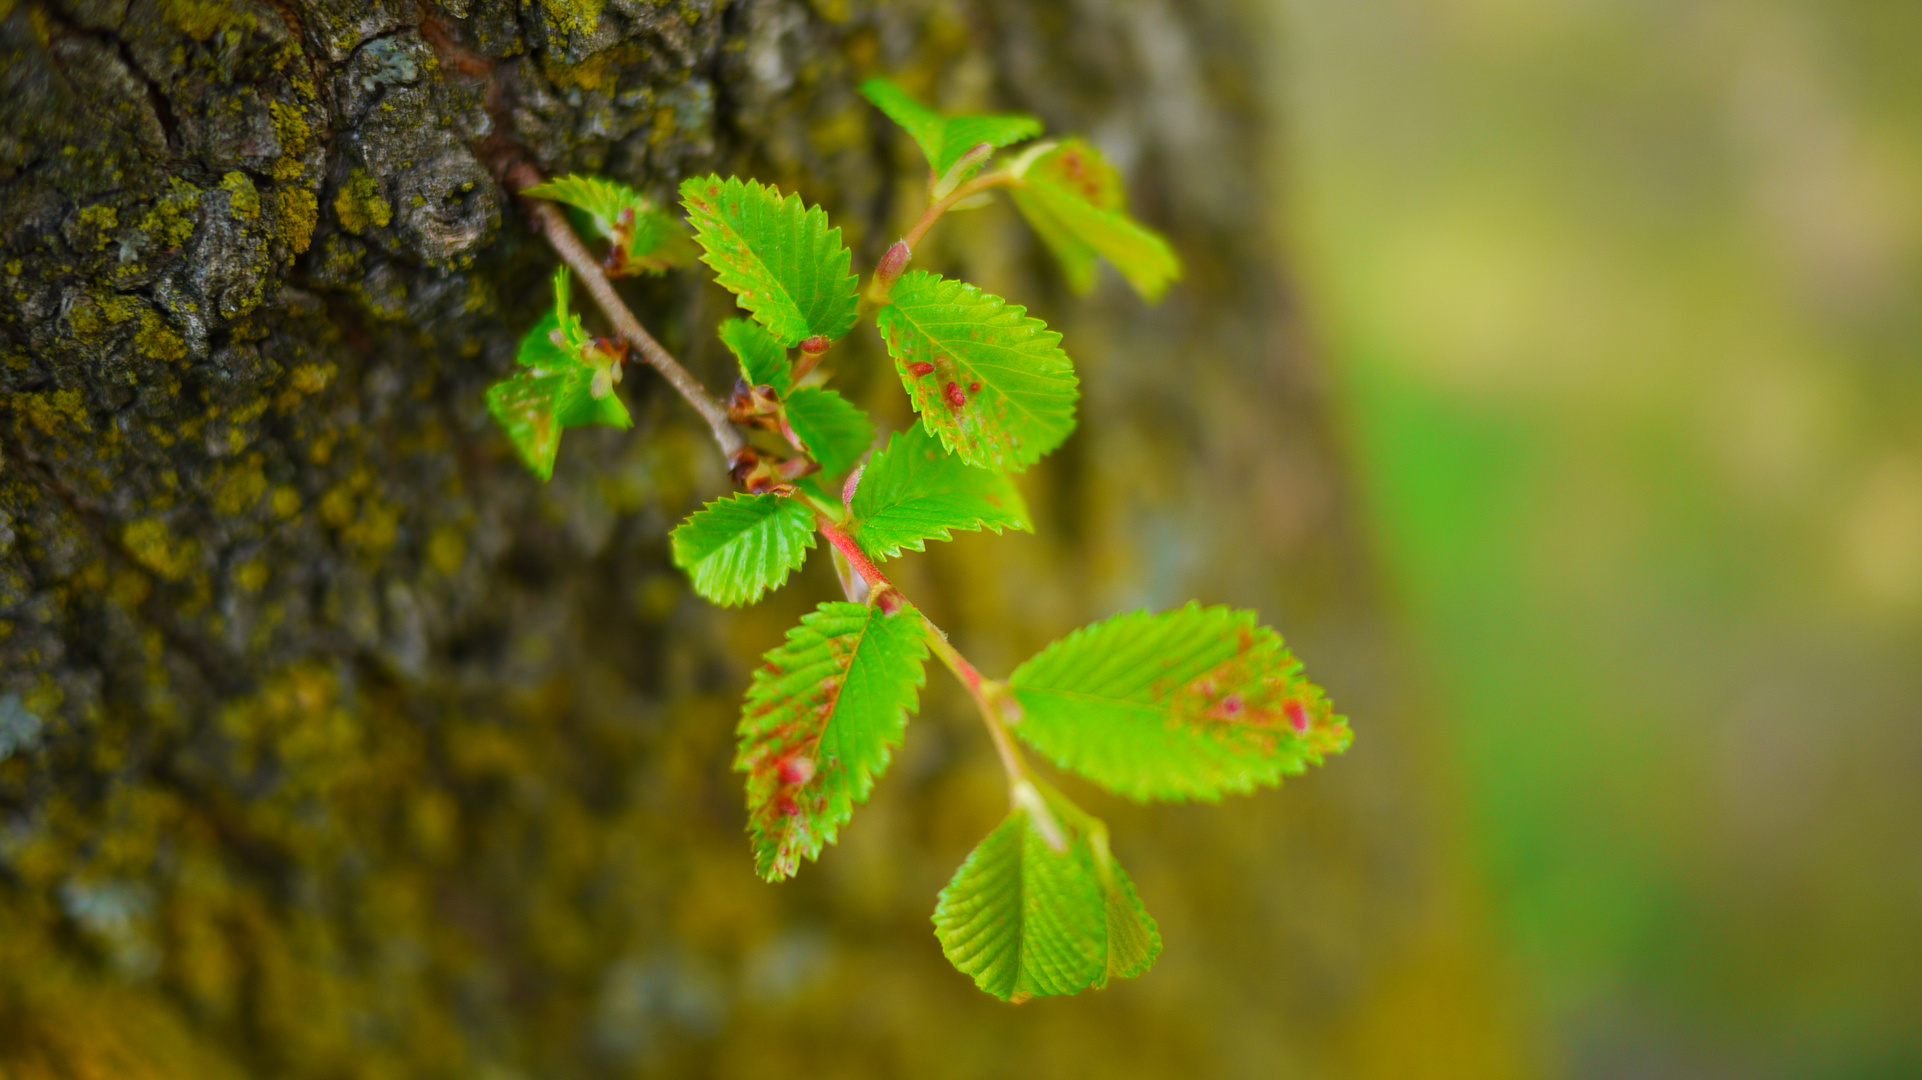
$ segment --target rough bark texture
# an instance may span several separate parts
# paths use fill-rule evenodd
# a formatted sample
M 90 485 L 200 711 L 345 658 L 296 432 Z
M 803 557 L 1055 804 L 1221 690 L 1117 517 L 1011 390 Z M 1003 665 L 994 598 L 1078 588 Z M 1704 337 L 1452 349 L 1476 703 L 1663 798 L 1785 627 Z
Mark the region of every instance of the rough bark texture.
M 0 1076 L 544 1077 L 645 1074 L 1409 1075 L 1502 1072 L 1468 919 L 1456 902 L 1416 723 L 1380 687 L 1393 667 L 1344 509 L 1325 419 L 1270 257 L 1248 25 L 1231 8 L 1157 0 L 977 0 L 955 3 L 512 0 L 0 0 L 0 970 Z M 935 689 L 880 792 L 830 853 L 782 888 L 753 880 L 729 758 L 733 714 L 753 657 L 834 586 L 822 558 L 779 598 L 747 614 L 707 609 L 666 563 L 666 529 L 726 479 L 696 420 L 643 368 L 629 373 L 635 430 L 569 432 L 551 485 L 525 474 L 481 404 L 543 299 L 552 259 L 491 175 L 492 156 L 520 151 L 548 171 L 597 170 L 661 195 L 697 169 L 751 173 L 827 205 L 866 265 L 918 207 L 913 151 L 851 89 L 880 70 L 950 107 L 1020 107 L 1101 142 L 1129 173 L 1136 210 L 1173 236 L 1191 272 L 1161 308 L 1144 308 L 1112 280 L 1088 301 L 1068 297 L 1032 239 L 999 208 L 946 223 L 916 265 L 962 272 L 1062 328 L 1087 386 L 1081 433 L 1032 478 L 1039 537 L 972 538 L 900 567 L 903 587 L 995 674 L 1073 625 L 1124 607 L 1202 599 L 1256 607 L 1294 641 L 1357 721 L 1357 750 L 1306 782 L 1221 808 L 1133 808 L 1091 793 L 1169 943 L 1156 972 L 1103 993 L 1009 1010 L 983 997 L 943 962 L 926 920 L 936 891 L 1002 810 L 999 773 L 960 696 Z M 693 273 L 627 286 L 642 319 L 714 386 L 727 378 L 710 331 L 730 305 Z M 838 357 L 844 385 L 899 427 L 906 406 L 862 331 Z

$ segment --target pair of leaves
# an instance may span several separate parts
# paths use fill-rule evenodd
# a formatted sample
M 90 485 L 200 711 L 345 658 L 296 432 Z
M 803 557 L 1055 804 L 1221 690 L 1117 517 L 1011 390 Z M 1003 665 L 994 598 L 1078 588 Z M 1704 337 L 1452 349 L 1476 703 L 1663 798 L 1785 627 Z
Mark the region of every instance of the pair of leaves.
M 1107 258 L 1145 299 L 1156 301 L 1182 272 L 1181 262 L 1163 237 L 1135 221 L 1128 213 L 1120 174 L 1092 145 L 1080 139 L 1067 139 L 1055 146 L 1038 145 L 1018 158 L 1012 169 L 1019 178 L 1010 191 L 1015 204 L 1059 260 L 1073 290 L 1085 294 L 1096 285 L 1096 258 Z M 922 149 L 945 194 L 986 161 L 986 155 L 971 159 L 958 173 L 955 169 L 976 147 L 1002 148 L 1040 135 L 1042 125 L 1033 117 L 1019 114 L 947 117 L 927 108 L 884 79 L 871 79 L 861 85 L 863 95 L 906 131 Z
M 1089 293 L 1096 283 L 1096 257 L 1107 258 L 1145 299 L 1155 302 L 1182 273 L 1181 262 L 1163 237 L 1136 222 L 1127 212 L 1120 174 L 1091 144 L 1079 139 L 1069 139 L 1020 165 L 1021 181 L 1010 190 L 1013 201 L 1060 262 L 1071 287 L 1078 293 Z
M 908 717 L 917 711 L 927 652 L 922 618 L 907 604 L 890 615 L 877 606 L 837 601 L 823 603 L 788 634 L 785 643 L 767 654 L 747 695 L 738 729 L 740 744 L 734 767 L 746 773 L 749 823 L 758 874 L 772 881 L 793 875 L 803 858 L 813 860 L 851 817 L 853 806 L 865 801 L 902 739 Z
M 737 302 L 784 347 L 792 347 L 815 335 L 832 342 L 844 336 L 856 322 L 858 297 L 849 252 L 842 242 L 840 228 L 829 228 L 824 210 L 804 206 L 797 194 L 784 198 L 776 188 L 753 181 L 713 176 L 686 179 L 679 189 L 704 260 L 716 273 L 717 282 L 737 295 Z
M 951 451 L 973 466 L 999 471 L 1021 471 L 1060 445 L 1074 428 L 1078 383 L 1071 362 L 1059 346 L 1060 335 L 1022 309 L 969 284 L 914 270 L 900 278 L 876 319 L 889 353 L 922 421 Z
M 980 145 L 996 149 L 1039 136 L 1043 127 L 1037 118 L 1023 114 L 945 116 L 919 103 L 886 79 L 873 78 L 860 85 L 861 94 L 909 134 L 921 148 L 935 177 L 940 178 L 950 189 L 986 161 L 984 154 L 959 174 L 953 174 L 954 167 Z
M 897 434 L 864 470 L 849 506 L 853 515 L 847 526 L 870 557 L 890 558 L 905 550 L 922 551 L 928 539 L 950 540 L 952 529 L 1033 530 L 1026 504 L 1008 477 L 970 466 L 944 451 L 933 437 L 918 427 Z M 674 563 L 687 572 L 697 593 L 724 607 L 753 603 L 767 590 L 781 586 L 815 544 L 813 511 L 802 500 L 769 494 L 738 494 L 711 503 L 693 514 L 670 535 Z M 801 429 L 794 406 L 815 401 L 814 394 L 840 402 L 832 392 L 803 388 L 789 399 L 790 419 Z M 844 406 L 859 418 L 860 432 L 848 430 L 840 451 L 869 442 L 865 420 L 852 406 Z
M 1000 708 L 1019 737 L 1063 766 L 1129 798 L 1207 799 L 1271 784 L 1347 747 L 1352 735 L 1274 632 L 1257 624 L 1253 613 L 1190 605 L 1172 612 L 1127 614 L 1077 631 L 1020 666 L 1002 692 L 1014 699 Z M 1006 1000 L 1077 991 L 1146 970 L 1160 949 L 1159 934 L 1125 874 L 1109 855 L 1105 827 L 1038 782 L 1021 781 L 1010 816 L 974 850 L 942 894 L 933 920 L 946 956 L 984 990 Z
M 1105 828 L 1051 791 L 1024 780 L 1017 789 L 1014 810 L 967 857 L 939 898 L 932 920 L 945 955 L 983 991 L 1016 1004 L 1034 996 L 1070 994 L 1146 972 L 1162 948 L 1158 928 L 1139 900 L 1131 880 L 1109 853 Z
M 622 183 L 576 174 L 560 177 L 527 189 L 523 194 L 562 203 L 583 212 L 593 233 L 609 241 L 608 275 L 618 277 L 643 272 L 658 273 L 691 262 L 692 252 L 681 224 L 654 201 Z
M 563 429 L 599 424 L 624 429 L 633 426 L 628 410 L 611 388 L 619 377 L 621 358 L 595 345 L 568 306 L 569 279 L 565 267 L 555 273 L 555 305 L 522 339 L 515 360 L 521 371 L 489 387 L 486 398 L 490 414 L 500 423 L 528 467 L 544 481 L 550 478 Z

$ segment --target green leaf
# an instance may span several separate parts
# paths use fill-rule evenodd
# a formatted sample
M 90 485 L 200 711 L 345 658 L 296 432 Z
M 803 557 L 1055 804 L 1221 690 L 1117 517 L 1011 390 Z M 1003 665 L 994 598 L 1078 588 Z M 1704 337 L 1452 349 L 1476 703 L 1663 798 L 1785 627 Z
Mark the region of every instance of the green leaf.
M 670 536 L 674 563 L 688 573 L 696 591 L 713 602 L 727 607 L 756 602 L 765 590 L 783 585 L 789 573 L 804 562 L 807 551 L 815 545 L 813 510 L 799 500 L 768 494 L 738 494 L 708 504 L 676 528 Z
M 566 204 L 585 212 L 595 233 L 612 243 L 608 272 L 615 277 L 638 271 L 658 272 L 689 261 L 686 238 L 678 221 L 652 200 L 624 184 L 600 178 L 570 174 L 527 189 L 523 194 Z
M 1019 209 L 1058 258 L 1072 288 L 1084 294 L 1095 286 L 1095 256 L 1106 257 L 1144 298 L 1156 301 L 1182 272 L 1181 262 L 1164 238 L 1129 217 L 1119 174 L 1091 144 L 1072 138 L 1035 159 L 1022 174 L 1022 182 L 1011 189 L 1011 196 Z
M 839 228 L 828 228 L 826 213 L 818 207 L 805 207 L 797 194 L 783 199 L 778 189 L 751 181 L 711 176 L 686 179 L 679 188 L 705 262 L 716 271 L 718 283 L 736 293 L 740 306 L 751 313 L 786 348 L 818 334 L 833 342 L 846 334 L 856 320 L 857 286 Z
M 892 436 L 887 446 L 866 466 L 850 504 L 854 520 L 849 527 L 864 551 L 877 560 L 897 556 L 902 550 L 923 551 L 926 539 L 950 540 L 950 529 L 978 530 L 987 527 L 998 534 L 1005 528 L 1033 531 L 1024 499 L 1007 476 L 970 465 L 945 450 L 920 424 Z
M 1024 780 L 1016 788 L 1016 808 L 966 859 L 940 897 L 932 920 L 948 960 L 989 995 L 1018 1003 L 1034 996 L 1070 994 L 1104 986 L 1111 977 L 1132 977 L 1145 971 L 1160 953 L 1159 930 L 1140 902 L 1130 879 L 1109 854 L 1105 828 L 1052 792 L 1044 794 Z
M 490 413 L 507 433 L 526 465 L 543 480 L 550 479 L 563 428 L 594 425 L 630 428 L 633 422 L 623 402 L 611 390 L 621 368 L 617 357 L 593 345 L 578 317 L 567 311 L 568 278 L 564 268 L 555 277 L 556 305 L 523 337 L 515 357 L 519 372 L 489 387 L 486 398 Z M 601 375 L 602 393 L 596 396 L 596 374 Z
M 823 475 L 832 478 L 842 477 L 869 447 L 874 439 L 873 423 L 864 412 L 832 390 L 815 387 L 804 387 L 791 392 L 783 404 L 789 424 L 808 449 L 809 453 L 821 466 Z
M 1074 427 L 1078 384 L 1071 362 L 1059 346 L 1060 336 L 1016 306 L 969 284 L 922 271 L 909 271 L 894 285 L 891 303 L 880 310 L 876 321 L 923 424 L 968 464 L 999 471 L 1021 471 L 1061 444 Z
M 864 802 L 901 741 L 908 718 L 917 711 L 927 652 L 920 614 L 909 605 L 890 615 L 870 605 L 833 601 L 824 603 L 788 632 L 786 642 L 766 655 L 747 694 L 737 731 L 740 741 L 734 768 L 747 773 L 747 807 L 758 874 L 772 881 L 793 875 L 802 858 L 815 859 L 851 816 L 853 806 Z
M 752 386 L 772 385 L 778 395 L 786 395 L 791 382 L 791 368 L 786 349 L 757 323 L 749 319 L 733 318 L 721 323 L 718 335 L 736 358 L 744 379 Z
M 554 413 L 554 400 L 560 388 L 554 379 L 515 378 L 495 383 L 485 392 L 489 412 L 505 431 L 526 465 L 543 481 L 550 480 L 559 444 L 561 427 Z
M 1346 749 L 1353 738 L 1344 718 L 1334 714 L 1322 691 L 1302 677 L 1300 664 L 1271 629 L 1258 625 L 1254 613 L 1193 604 L 1159 615 L 1136 611 L 1084 628 L 1055 643 L 1016 670 L 1007 683 L 1023 714 L 1013 729 L 1026 742 L 1062 766 L 1131 799 L 1208 800 L 1269 785 Z
M 970 115 L 947 117 L 922 105 L 888 80 L 873 77 L 860 86 L 860 93 L 907 132 L 921 147 L 935 176 L 945 176 L 954 165 L 974 147 L 983 143 L 1000 148 L 1035 137 L 1043 130 L 1039 119 L 1023 114 Z

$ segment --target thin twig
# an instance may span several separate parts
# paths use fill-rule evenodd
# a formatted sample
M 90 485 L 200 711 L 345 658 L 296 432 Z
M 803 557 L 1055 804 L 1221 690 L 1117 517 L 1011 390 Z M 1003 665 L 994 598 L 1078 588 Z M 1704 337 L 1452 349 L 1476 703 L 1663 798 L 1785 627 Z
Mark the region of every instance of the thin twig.
M 542 233 L 578 277 L 617 332 L 637 349 L 643 361 L 661 373 L 669 383 L 706 421 L 719 448 L 730 464 L 746 442 L 729 420 L 725 406 L 717 400 L 648 333 L 617 294 L 597 259 L 589 252 L 557 206 L 543 199 L 523 198 Z M 509 180 L 517 193 L 542 182 L 536 169 L 523 162 L 510 169 Z

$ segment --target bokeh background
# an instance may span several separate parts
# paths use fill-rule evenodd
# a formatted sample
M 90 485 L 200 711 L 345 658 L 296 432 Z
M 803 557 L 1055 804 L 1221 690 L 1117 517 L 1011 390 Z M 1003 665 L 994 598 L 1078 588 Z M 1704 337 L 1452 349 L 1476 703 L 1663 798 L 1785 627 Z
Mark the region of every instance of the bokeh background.
M 0 1049 L 0 1080 L 56 1078 L 1285 1077 L 1306 1080 L 1881 1080 L 1922 1076 L 1922 68 L 1922 5 L 1860 0 L 895 0 L 0 0 Z M 822 558 L 757 608 L 717 612 L 667 563 L 667 530 L 727 484 L 693 418 L 641 370 L 625 382 L 636 429 L 569 432 L 552 484 L 530 480 L 480 404 L 541 302 L 553 259 L 488 177 L 490 137 L 554 172 L 599 171 L 666 198 L 683 175 L 740 171 L 827 205 L 863 267 L 919 212 L 917 155 L 853 90 L 877 72 L 951 111 L 1021 108 L 1096 141 L 1127 175 L 1133 207 L 1182 251 L 1188 277 L 1152 308 L 1112 277 L 1077 298 L 1005 206 L 944 223 L 915 265 L 968 277 L 1062 329 L 1086 395 L 1076 437 L 1025 478 L 1036 534 L 966 537 L 892 566 L 897 581 L 992 675 L 1094 618 L 1194 599 L 1258 609 L 1352 720 L 1354 749 L 1284 788 L 1211 806 L 1138 807 L 1064 780 L 1102 818 L 1167 943 L 1151 974 L 1074 999 L 1002 1006 L 947 967 L 927 923 L 937 891 L 1007 807 L 998 768 L 962 697 L 938 670 L 888 775 L 827 855 L 778 888 L 751 875 L 730 734 L 755 658 L 835 585 Z M 710 332 L 732 300 L 689 273 L 623 286 L 640 316 L 713 387 L 734 377 Z M 837 384 L 893 429 L 912 419 L 870 335 L 836 348 Z
M 1335 380 L 1349 448 L 1365 479 L 1371 532 L 1438 692 L 1475 864 L 1546 1071 L 1581 1077 L 1900 1077 L 1922 1075 L 1922 388 L 1922 6 L 1898 2 L 1419 0 L 1359 4 L 1288 0 L 1274 7 L 1268 86 L 1287 134 L 1276 164 L 1283 240 Z

